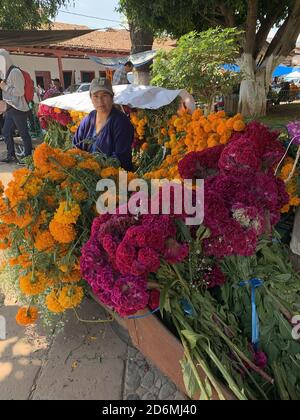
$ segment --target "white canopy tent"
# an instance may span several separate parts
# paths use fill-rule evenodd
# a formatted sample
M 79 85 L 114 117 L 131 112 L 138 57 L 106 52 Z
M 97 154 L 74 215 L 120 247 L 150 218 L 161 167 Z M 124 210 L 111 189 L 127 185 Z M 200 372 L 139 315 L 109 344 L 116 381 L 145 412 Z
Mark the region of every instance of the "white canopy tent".
M 120 105 L 126 105 L 132 108 L 147 109 L 158 109 L 171 103 L 179 96 L 182 98 L 188 108 L 193 112 L 196 108 L 194 99 L 186 90 L 171 90 L 158 87 L 138 85 L 122 85 L 118 86 L 112 86 L 115 94 L 114 103 Z M 89 92 L 81 92 L 72 94 L 64 95 L 48 99 L 42 102 L 43 105 L 60 108 L 66 110 L 73 110 L 87 113 L 91 112 L 94 108 L 90 98 Z

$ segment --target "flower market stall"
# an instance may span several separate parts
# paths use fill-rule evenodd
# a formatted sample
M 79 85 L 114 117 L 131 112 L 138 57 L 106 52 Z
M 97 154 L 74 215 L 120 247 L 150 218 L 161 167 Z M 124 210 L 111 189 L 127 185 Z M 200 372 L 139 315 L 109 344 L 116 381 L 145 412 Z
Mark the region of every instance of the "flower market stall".
M 199 109 L 191 114 L 184 111 L 176 113 L 178 104 L 154 111 L 140 110 L 130 116 L 137 133 L 133 151 L 137 172 L 127 174 L 128 184 L 139 177 L 149 182 L 154 179 L 205 180 L 205 211 L 203 223 L 197 226 L 187 226 L 185 212 L 178 213 L 171 202 L 169 214 L 164 214 L 162 190 L 156 197 L 160 210 L 157 214 L 125 213 L 120 208 L 113 214 L 97 214 L 96 207 L 98 196 L 96 185 L 100 179 L 118 180 L 123 172 L 119 170 L 119 163 L 99 154 L 93 155 L 54 143 L 50 133 L 43 144 L 37 148 L 27 169 L 19 169 L 6 189 L 1 188 L 0 213 L 0 247 L 5 249 L 15 277 L 15 283 L 23 298 L 24 305 L 17 314 L 17 322 L 24 325 L 35 322 L 39 317 L 49 324 L 67 310 L 76 310 L 86 293 L 91 293 L 111 312 L 124 319 L 135 344 L 164 370 L 191 398 L 257 400 L 300 400 L 300 343 L 294 332 L 294 317 L 300 312 L 300 277 L 291 264 L 289 249 L 282 241 L 276 228 L 284 212 L 293 212 L 300 203 L 298 187 L 299 176 L 297 158 L 279 138 L 279 134 L 256 122 L 246 124 L 240 114 L 229 118 L 222 112 L 204 116 Z M 42 104 L 41 114 L 46 124 L 53 119 L 71 133 L 88 109 L 69 110 Z M 135 193 L 128 193 L 128 198 L 135 199 Z

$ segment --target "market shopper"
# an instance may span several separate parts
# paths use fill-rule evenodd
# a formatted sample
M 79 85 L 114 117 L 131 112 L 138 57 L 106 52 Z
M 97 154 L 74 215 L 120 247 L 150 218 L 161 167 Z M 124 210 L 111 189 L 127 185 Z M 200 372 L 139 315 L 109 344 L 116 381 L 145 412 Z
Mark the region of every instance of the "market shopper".
M 134 129 L 128 117 L 123 113 L 115 108 L 113 104 L 114 94 L 110 80 L 106 79 L 94 79 L 91 83 L 90 90 L 90 94 L 92 102 L 95 108 L 81 123 L 74 137 L 73 144 L 77 148 L 94 153 L 101 152 L 105 154 L 109 157 L 116 157 L 120 162 L 122 167 L 126 170 L 133 171 L 132 156 L 132 147 L 134 136 Z
M 43 100 L 45 100 L 54 97 L 60 96 L 63 94 L 63 90 L 59 79 L 52 79 L 52 83 L 49 89 L 44 93 Z
M 29 108 L 29 106 L 25 98 L 25 80 L 21 70 L 13 65 L 13 63 L 9 53 L 5 49 L 0 49 L 0 77 L 1 79 L 0 88 L 2 92 L 3 101 L 1 101 L 1 112 L 4 113 L 4 119 L 3 134 L 7 149 L 7 157 L 0 162 L 6 163 L 19 163 L 15 155 L 15 149 L 13 136 L 15 128 L 17 128 L 24 145 L 25 157 L 30 156 L 32 152 L 32 140 L 29 132 L 27 123 Z
M 126 65 L 121 65 L 115 72 L 113 79 L 113 83 L 112 81 L 113 86 L 118 85 L 120 85 L 129 84 L 128 75 L 128 73 L 132 72 L 134 67 L 132 62 L 130 61 L 129 61 L 124 64 Z

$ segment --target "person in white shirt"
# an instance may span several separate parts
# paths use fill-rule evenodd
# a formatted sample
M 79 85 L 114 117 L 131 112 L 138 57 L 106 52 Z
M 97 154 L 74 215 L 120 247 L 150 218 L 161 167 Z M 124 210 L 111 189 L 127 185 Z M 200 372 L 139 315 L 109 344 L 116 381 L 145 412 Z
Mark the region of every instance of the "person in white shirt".
M 20 69 L 14 66 L 9 53 L 5 49 L 0 49 L 0 77 L 2 80 L 0 84 L 0 88 L 2 91 L 3 102 L 6 107 L 2 109 L 5 111 L 5 117 L 3 131 L 4 140 L 5 140 L 7 148 L 7 157 L 0 162 L 7 163 L 20 163 L 15 155 L 15 147 L 13 137 L 14 130 L 17 128 L 24 144 L 25 157 L 32 155 L 32 140 L 28 130 L 27 121 L 29 109 L 29 106 L 25 98 L 25 82 L 24 77 Z
M 113 86 L 120 85 L 129 84 L 128 76 L 127 78 L 128 73 L 132 72 L 134 67 L 131 61 L 128 61 L 125 65 L 121 65 L 116 71 L 114 75 L 112 84 Z

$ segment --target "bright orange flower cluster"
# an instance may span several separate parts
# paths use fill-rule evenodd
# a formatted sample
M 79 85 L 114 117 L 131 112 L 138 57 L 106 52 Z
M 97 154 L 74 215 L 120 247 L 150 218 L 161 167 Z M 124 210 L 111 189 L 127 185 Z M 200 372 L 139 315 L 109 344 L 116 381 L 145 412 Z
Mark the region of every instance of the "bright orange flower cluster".
M 77 130 L 81 122 L 88 114 L 86 113 L 81 112 L 73 110 L 72 110 L 68 112 L 70 113 L 69 114 L 72 119 L 72 124 L 69 124 L 68 127 L 72 134 L 76 133 Z
M 32 307 L 24 308 L 20 308 L 16 316 L 16 321 L 19 325 L 23 326 L 27 326 L 35 323 L 38 318 L 38 309 L 34 307 L 30 306 Z
M 144 118 L 139 118 L 138 114 L 136 113 L 132 113 L 130 117 L 132 123 L 135 128 L 135 129 L 137 136 L 141 141 L 143 138 L 144 140 L 146 127 L 149 121 L 147 117 L 145 116 L 142 117 Z
M 288 213 L 291 207 L 296 207 L 300 206 L 300 199 L 299 194 L 297 190 L 297 177 L 299 177 L 299 171 L 296 170 L 292 178 L 289 182 L 286 183 L 286 189 L 289 195 L 290 199 L 289 203 L 285 206 L 282 208 L 281 212 L 284 213 Z M 285 163 L 280 172 L 280 173 L 279 177 L 284 181 L 288 181 L 289 177 L 293 170 L 294 164 L 294 159 L 290 157 L 285 160 Z
M 246 126 L 240 114 L 228 119 L 223 111 L 211 114 L 206 118 L 199 108 L 191 115 L 187 112 L 182 112 L 175 115 L 168 121 L 167 128 L 162 128 L 160 142 L 168 149 L 169 153 L 166 158 L 158 169 L 146 174 L 146 178 L 152 178 L 159 179 L 163 178 L 172 179 L 179 179 L 178 164 L 181 159 L 189 152 L 200 151 L 222 144 L 227 144 L 235 131 L 243 131 Z
M 38 306 L 41 312 L 46 310 L 55 313 L 60 313 L 81 303 L 84 293 L 79 265 L 79 257 L 83 239 L 89 236 L 94 209 L 91 203 L 95 202 L 96 186 L 101 178 L 112 178 L 118 181 L 119 169 L 110 166 L 106 160 L 77 149 L 63 151 L 43 143 L 34 152 L 32 169 L 21 169 L 15 172 L 6 190 L 0 182 L 0 249 L 10 249 L 9 264 L 15 268 L 19 280 L 18 284 L 21 292 L 31 302 Z M 37 317 L 37 312 L 31 317 L 30 309 L 18 313 L 19 324 L 26 325 Z M 128 172 L 128 183 L 134 178 L 134 174 Z

